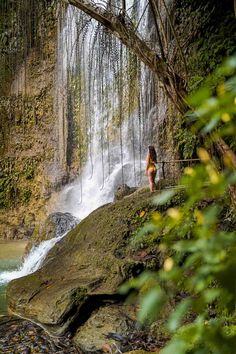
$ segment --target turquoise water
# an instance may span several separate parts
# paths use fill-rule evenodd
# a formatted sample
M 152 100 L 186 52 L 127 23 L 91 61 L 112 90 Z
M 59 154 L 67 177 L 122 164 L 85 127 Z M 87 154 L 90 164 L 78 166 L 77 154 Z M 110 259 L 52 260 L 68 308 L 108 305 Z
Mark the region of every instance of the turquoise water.
M 0 273 L 4 271 L 14 270 L 18 268 L 21 263 L 25 248 L 27 242 L 23 241 L 0 241 Z M 0 284 L 0 316 L 8 314 L 7 313 L 7 307 L 5 294 L 6 290 L 6 284 Z

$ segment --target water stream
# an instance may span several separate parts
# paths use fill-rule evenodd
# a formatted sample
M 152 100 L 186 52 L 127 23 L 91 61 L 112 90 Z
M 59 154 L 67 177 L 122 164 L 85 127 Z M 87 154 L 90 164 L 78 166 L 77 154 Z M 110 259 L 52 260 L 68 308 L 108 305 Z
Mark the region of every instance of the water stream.
M 25 248 L 27 242 L 23 241 L 0 241 L 0 274 L 2 274 L 11 270 L 12 269 L 16 269 L 21 263 Z M 5 299 L 6 282 L 1 282 L 0 280 L 0 316 L 5 315 L 7 312 L 6 300 Z
M 19 278 L 32 273 L 38 269 L 42 264 L 48 252 L 61 238 L 65 236 L 65 234 L 58 237 L 53 238 L 42 242 L 37 246 L 32 248 L 26 258 L 21 257 L 16 258 L 15 262 L 14 251 L 15 251 L 17 255 L 23 256 L 23 252 L 20 253 L 21 249 L 15 248 L 17 249 L 11 248 L 11 241 L 8 245 L 8 242 L 3 249 L 9 249 L 9 253 L 4 252 L 3 259 L 3 263 L 0 267 L 0 284 L 6 284 L 10 281 L 14 279 Z M 13 256 L 13 261 L 11 260 Z M 26 242 L 23 243 L 26 245 Z M 14 248 L 14 242 L 13 245 Z
M 145 69 L 141 66 L 127 49 L 122 45 L 118 39 L 111 37 L 93 20 L 89 19 L 74 7 L 70 5 L 61 19 L 63 28 L 59 41 L 59 48 L 63 48 L 63 55 L 59 54 L 59 72 L 61 80 L 58 84 L 60 88 L 58 92 L 60 96 L 64 88 L 69 88 L 73 91 L 72 106 L 78 106 L 80 127 L 85 124 L 81 134 L 87 138 L 78 142 L 87 148 L 86 163 L 83 164 L 82 172 L 74 182 L 66 186 L 60 195 L 54 211 L 70 212 L 81 220 L 95 209 L 104 204 L 112 201 L 116 190 L 119 185 L 126 184 L 131 187 L 142 185 L 145 181 L 144 173 L 145 165 L 145 155 L 148 145 L 152 143 L 150 139 L 152 128 L 150 119 L 153 120 L 154 114 L 150 115 L 145 110 L 155 110 L 153 106 L 147 107 L 146 101 L 149 97 Z M 138 23 L 143 35 L 146 27 L 147 14 L 143 14 L 146 5 L 142 2 L 135 5 L 133 0 L 127 1 L 128 16 L 142 19 Z M 77 112 L 71 110 L 71 119 L 76 121 Z M 85 123 L 81 120 L 84 115 Z M 63 96 L 68 95 L 67 90 Z M 132 77 L 131 72 L 136 73 Z

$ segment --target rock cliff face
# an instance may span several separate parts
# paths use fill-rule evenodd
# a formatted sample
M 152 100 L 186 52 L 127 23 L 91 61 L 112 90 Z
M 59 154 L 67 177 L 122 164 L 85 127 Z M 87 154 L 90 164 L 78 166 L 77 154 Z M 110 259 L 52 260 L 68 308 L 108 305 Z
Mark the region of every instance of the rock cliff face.
M 16 61 L 16 65 L 12 69 L 13 74 L 8 76 L 8 86 L 1 90 L 0 105 L 0 133 L 1 137 L 0 158 L 0 238 L 26 238 L 30 237 L 34 229 L 46 216 L 45 206 L 50 193 L 64 183 L 67 178 L 66 151 L 61 151 L 62 142 L 61 133 L 62 128 L 55 105 L 55 80 L 57 76 L 57 41 L 58 29 L 57 6 L 52 1 L 45 8 L 35 9 L 37 16 L 37 28 L 33 28 L 37 35 L 37 42 L 26 51 L 24 60 L 20 59 Z M 30 38 L 26 37 L 27 44 L 31 43 Z M 62 139 L 67 140 L 66 132 Z M 18 56 L 22 56 L 22 52 Z
M 151 202 L 153 196 L 145 187 L 116 202 L 102 207 L 93 212 L 55 246 L 49 253 L 41 269 L 30 275 L 13 281 L 8 285 L 7 296 L 10 310 L 16 314 L 40 323 L 54 335 L 59 335 L 68 330 L 75 334 L 74 341 L 85 349 L 90 345 L 91 352 L 97 345 L 87 339 L 94 335 L 100 345 L 104 340 L 104 332 L 126 331 L 128 324 L 133 323 L 132 307 L 122 308 L 120 303 L 121 298 L 117 293 L 117 288 L 130 276 L 139 274 L 146 266 L 154 268 L 159 267 L 162 260 L 160 256 L 150 257 L 145 253 L 146 257 L 139 256 L 139 252 L 130 246 L 130 240 L 137 230 L 150 216 L 155 207 Z M 111 318 L 111 323 L 107 319 Z

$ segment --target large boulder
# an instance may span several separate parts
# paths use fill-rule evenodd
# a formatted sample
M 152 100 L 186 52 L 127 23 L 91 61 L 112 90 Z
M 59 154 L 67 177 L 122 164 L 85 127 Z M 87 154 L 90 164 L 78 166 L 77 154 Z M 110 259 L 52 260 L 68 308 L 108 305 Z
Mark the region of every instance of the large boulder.
M 30 250 L 33 246 L 37 246 L 40 242 L 61 236 L 72 229 L 77 225 L 79 221 L 71 214 L 69 213 L 56 212 L 51 214 L 50 214 L 47 218 L 43 223 L 36 226 L 32 235 L 28 243 L 26 248 L 26 252 L 29 252 Z
M 7 296 L 9 308 L 13 313 L 40 323 L 55 335 L 60 335 L 77 324 L 82 325 L 96 308 L 102 305 L 116 303 L 120 300 L 116 293 L 119 285 L 132 275 L 136 275 L 144 269 L 145 263 L 151 261 L 153 267 L 153 259 L 138 257 L 130 246 L 130 238 L 150 215 L 155 208 L 151 203 L 153 196 L 146 187 L 137 191 L 123 199 L 99 208 L 93 212 L 56 244 L 47 256 L 42 268 L 32 274 L 10 282 L 7 291 Z M 156 256 L 155 262 L 160 262 Z
M 107 348 L 117 349 L 118 344 L 110 334 L 114 333 L 121 337 L 126 336 L 129 331 L 134 325 L 132 313 L 133 311 L 132 307 L 127 305 L 123 305 L 113 304 L 105 307 L 101 307 L 93 312 L 88 320 L 79 328 L 75 334 L 74 339 L 75 344 L 85 353 L 95 353 L 103 351 Z

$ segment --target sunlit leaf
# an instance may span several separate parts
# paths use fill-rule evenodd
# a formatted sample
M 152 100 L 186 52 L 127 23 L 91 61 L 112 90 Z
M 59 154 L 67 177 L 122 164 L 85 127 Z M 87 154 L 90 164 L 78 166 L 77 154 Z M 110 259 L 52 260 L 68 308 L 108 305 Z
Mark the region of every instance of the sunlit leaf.
M 206 289 L 203 294 L 204 300 L 208 303 L 210 303 L 214 301 L 220 296 L 221 292 L 221 290 L 216 288 L 216 289 L 214 288 L 212 289 Z
M 138 314 L 138 318 L 139 322 L 143 323 L 147 322 L 149 323 L 153 322 L 153 320 L 157 319 L 165 302 L 166 298 L 164 291 L 159 288 L 160 287 L 155 287 L 146 294 L 143 297 L 140 304 L 140 310 Z
M 173 190 L 169 190 L 167 191 L 163 191 L 163 192 L 153 199 L 154 204 L 159 205 L 163 205 L 167 202 L 174 196 L 176 192 Z
M 124 294 L 125 294 L 131 289 L 138 289 L 142 288 L 145 284 L 152 283 L 152 285 L 156 285 L 157 283 L 157 277 L 155 272 L 151 272 L 145 271 L 147 272 L 144 272 L 137 277 L 133 278 L 121 285 L 119 289 L 119 293 Z
M 146 213 L 144 210 L 142 210 L 139 215 L 140 218 L 144 217 Z
M 181 340 L 177 339 L 172 341 L 162 350 L 161 350 L 160 354 L 185 354 L 187 352 L 188 348 L 188 343 L 185 342 Z
M 174 312 L 170 315 L 167 325 L 169 330 L 172 331 L 176 331 L 176 330 L 180 325 L 180 323 L 183 318 L 190 307 L 192 302 L 191 299 L 187 298 L 179 303 L 176 308 Z
M 191 106 L 196 106 L 202 103 L 202 101 L 209 97 L 210 97 L 211 93 L 211 89 L 210 91 L 209 87 L 203 87 L 196 93 L 188 98 L 188 101 Z
M 202 133 L 205 134 L 206 134 L 212 131 L 217 125 L 220 120 L 220 116 L 219 115 L 214 117 L 213 117 L 206 126 L 202 129 Z

